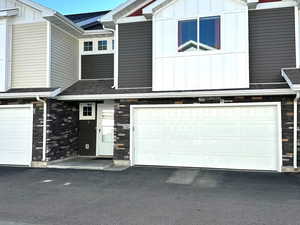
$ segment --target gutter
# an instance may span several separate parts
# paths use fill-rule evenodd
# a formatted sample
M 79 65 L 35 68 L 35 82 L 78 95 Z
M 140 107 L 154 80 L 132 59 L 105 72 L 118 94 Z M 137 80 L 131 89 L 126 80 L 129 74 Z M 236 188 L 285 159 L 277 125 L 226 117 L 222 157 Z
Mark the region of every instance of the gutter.
M 242 90 L 220 91 L 197 91 L 191 92 L 193 91 L 181 92 L 158 92 L 142 93 L 120 94 L 98 94 L 82 95 L 84 94 L 76 95 L 61 95 L 56 97 L 57 100 L 73 101 L 80 100 L 99 100 L 120 99 L 134 99 L 139 98 L 143 99 L 158 98 L 176 98 L 180 97 L 185 98 L 191 98 L 196 97 L 194 98 L 204 97 L 239 96 L 256 96 L 263 95 L 263 96 L 270 95 L 295 95 L 297 92 L 290 89 L 264 89 L 260 90 L 255 89 L 251 90 Z
M 36 96 L 37 101 L 41 102 L 41 104 L 42 102 L 44 107 L 43 116 L 43 148 L 42 161 L 45 162 L 46 162 L 46 147 L 47 135 L 46 137 L 47 133 L 47 103 L 46 101 L 41 99 L 39 96 Z
M 293 146 L 294 164 L 294 168 L 297 169 L 298 167 L 298 102 L 300 98 L 300 92 L 298 91 L 297 90 L 296 96 L 294 100 L 294 130 L 293 134 L 294 140 Z
M 36 96 L 48 98 L 53 98 L 60 94 L 62 90 L 60 89 L 62 88 L 57 88 L 57 89 L 53 91 L 43 92 L 29 92 L 11 93 L 0 93 L 0 99 L 9 99 L 24 98 L 28 99 L 29 98 L 36 98 Z

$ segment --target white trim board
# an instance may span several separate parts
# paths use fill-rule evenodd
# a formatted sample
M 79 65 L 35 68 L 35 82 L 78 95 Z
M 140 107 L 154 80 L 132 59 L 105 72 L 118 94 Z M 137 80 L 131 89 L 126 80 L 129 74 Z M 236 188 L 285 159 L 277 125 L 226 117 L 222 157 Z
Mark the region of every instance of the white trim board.
M 60 100 L 72 101 L 81 100 L 97 100 L 120 99 L 134 99 L 139 98 L 143 99 L 156 98 L 184 98 L 207 97 L 214 97 L 237 96 L 251 96 L 282 95 L 295 95 L 297 92 L 287 88 L 285 89 L 266 89 L 256 90 L 258 89 L 250 90 L 242 90 L 220 91 L 206 91 L 184 92 L 161 92 L 157 93 L 153 92 L 151 93 L 119 94 L 113 94 L 79 95 L 65 95 L 59 96 L 55 99 Z
M 284 70 L 289 68 L 283 68 L 281 71 L 282 76 L 286 81 L 292 90 L 297 91 L 299 91 L 300 89 L 300 84 L 293 84 L 287 75 Z M 294 69 L 296 68 L 292 68 L 290 69 Z
M 278 141 L 278 150 L 277 171 L 282 173 L 282 128 L 281 107 L 281 103 L 279 102 L 260 102 L 258 103 L 236 103 L 214 104 L 186 104 L 182 105 L 172 104 L 150 105 L 131 105 L 130 108 L 130 151 L 129 149 L 130 155 L 130 165 L 133 166 L 135 165 L 134 158 L 135 151 L 134 148 L 134 128 L 133 123 L 134 125 L 134 109 L 143 108 L 183 108 L 210 107 L 230 107 L 245 106 L 243 107 L 250 106 L 276 106 L 277 110 L 277 125 L 278 135 L 277 133 Z
M 42 97 L 47 97 L 51 98 L 55 97 L 62 92 L 60 88 L 51 92 L 31 92 L 25 93 L 27 92 L 19 93 L 0 93 L 0 99 L 19 98 L 36 98 L 37 96 Z

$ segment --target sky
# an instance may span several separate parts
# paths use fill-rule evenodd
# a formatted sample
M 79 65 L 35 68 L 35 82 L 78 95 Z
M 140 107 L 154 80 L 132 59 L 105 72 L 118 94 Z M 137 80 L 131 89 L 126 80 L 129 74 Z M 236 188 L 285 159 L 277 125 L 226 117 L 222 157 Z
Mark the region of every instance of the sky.
M 55 10 L 63 14 L 73 14 L 86 12 L 90 12 L 106 10 L 110 10 L 114 8 L 120 4 L 121 3 L 125 2 L 125 0 L 33 0 L 47 7 Z

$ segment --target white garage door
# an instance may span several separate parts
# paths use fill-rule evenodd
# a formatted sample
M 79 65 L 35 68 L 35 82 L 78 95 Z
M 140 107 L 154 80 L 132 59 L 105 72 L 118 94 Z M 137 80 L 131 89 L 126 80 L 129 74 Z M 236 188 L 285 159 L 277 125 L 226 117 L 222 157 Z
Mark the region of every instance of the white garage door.
M 31 107 L 26 105 L 27 106 L 0 106 L 0 164 L 5 165 L 30 165 L 31 161 L 32 151 L 32 119 L 33 113 Z
M 244 104 L 209 105 L 195 106 L 158 106 L 140 107 L 142 106 L 133 107 L 133 131 L 132 160 L 134 165 L 147 165 L 170 166 L 222 168 L 237 169 L 264 170 L 280 170 L 280 151 L 281 149 L 280 138 L 280 106 L 278 103 L 260 104 L 262 105 Z

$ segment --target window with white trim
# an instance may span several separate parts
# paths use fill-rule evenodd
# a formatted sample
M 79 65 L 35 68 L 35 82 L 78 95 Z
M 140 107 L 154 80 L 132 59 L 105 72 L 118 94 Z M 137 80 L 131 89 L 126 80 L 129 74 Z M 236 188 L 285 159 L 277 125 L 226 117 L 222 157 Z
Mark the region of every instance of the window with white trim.
M 221 47 L 221 37 L 220 30 L 221 32 L 220 20 L 221 22 L 220 16 L 214 16 L 210 17 L 201 17 L 197 19 L 183 20 L 178 22 L 178 52 L 194 51 L 198 51 L 219 50 Z
M 101 51 L 109 49 L 108 48 L 108 44 L 107 40 L 102 40 L 98 41 L 98 50 Z
M 95 108 L 95 103 L 80 103 L 80 111 L 79 109 L 80 116 L 79 114 L 80 120 L 95 120 L 95 116 L 96 112 Z
M 84 51 L 93 51 L 93 42 L 91 41 L 85 41 L 84 44 Z

